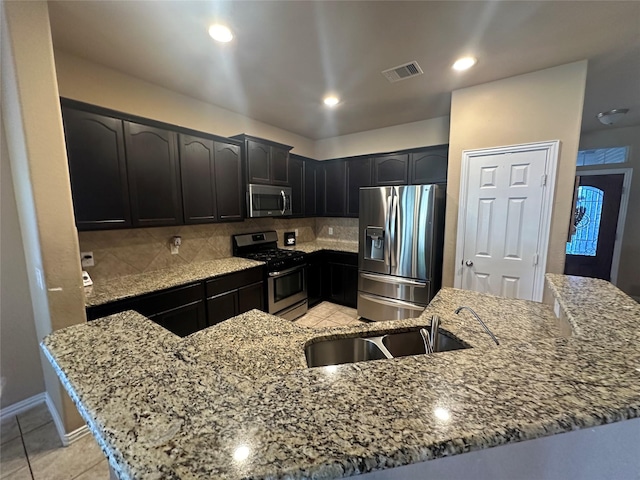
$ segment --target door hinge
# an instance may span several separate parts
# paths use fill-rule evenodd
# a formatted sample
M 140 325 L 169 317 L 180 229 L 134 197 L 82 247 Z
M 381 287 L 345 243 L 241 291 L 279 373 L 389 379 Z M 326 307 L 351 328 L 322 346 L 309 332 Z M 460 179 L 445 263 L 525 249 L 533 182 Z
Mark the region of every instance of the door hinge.
M 546 186 L 547 182 L 547 174 L 543 174 L 541 177 L 541 186 Z
M 533 264 L 535 267 L 538 263 L 539 258 L 539 254 L 537 252 L 535 255 L 534 253 L 533 260 Z

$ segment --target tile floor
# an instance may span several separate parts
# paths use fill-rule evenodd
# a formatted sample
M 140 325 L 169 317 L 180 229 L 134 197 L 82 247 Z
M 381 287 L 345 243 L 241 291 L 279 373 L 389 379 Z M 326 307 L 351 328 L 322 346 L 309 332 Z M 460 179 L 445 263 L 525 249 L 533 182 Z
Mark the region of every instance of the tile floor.
M 28 480 L 109 480 L 108 464 L 103 454 L 91 435 L 86 435 L 66 448 L 62 445 L 49 412 L 45 404 L 41 404 L 28 411 L 4 420 L 0 426 L 1 441 L 0 448 L 0 479 Z M 307 314 L 295 321 L 297 325 L 309 328 L 320 328 L 351 325 L 361 323 L 355 309 L 327 302 L 323 302 L 309 310 Z
M 308 310 L 307 314 L 294 321 L 296 325 L 311 328 L 319 328 L 352 325 L 362 323 L 358 318 L 357 312 L 355 309 L 327 302 L 322 302 Z
M 108 464 L 102 452 L 91 435 L 85 435 L 67 447 L 63 447 L 47 407 L 43 403 L 21 414 L 3 420 L 0 429 L 1 442 L 0 447 L 0 478 L 16 480 L 106 480 L 110 478 Z

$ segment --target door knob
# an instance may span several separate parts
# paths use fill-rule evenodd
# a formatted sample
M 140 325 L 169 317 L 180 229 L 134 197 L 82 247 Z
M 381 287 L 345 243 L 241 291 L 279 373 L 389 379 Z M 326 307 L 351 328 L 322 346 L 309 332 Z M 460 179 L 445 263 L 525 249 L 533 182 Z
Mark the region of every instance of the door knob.
M 466 266 L 470 267 L 473 266 L 473 261 L 469 260 L 468 260 L 465 262 Z

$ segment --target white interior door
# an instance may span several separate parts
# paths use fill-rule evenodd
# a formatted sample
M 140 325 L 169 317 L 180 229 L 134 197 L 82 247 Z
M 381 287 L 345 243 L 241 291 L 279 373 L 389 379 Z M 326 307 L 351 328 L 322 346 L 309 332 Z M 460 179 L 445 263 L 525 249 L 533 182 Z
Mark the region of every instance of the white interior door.
M 513 298 L 541 300 L 542 288 L 539 284 L 542 252 L 546 256 L 546 243 L 540 248 L 545 233 L 548 239 L 548 220 L 544 215 L 550 216 L 550 205 L 545 205 L 545 191 L 548 187 L 549 149 L 531 148 L 527 149 L 520 146 L 512 149 L 508 147 L 466 156 L 460 190 L 466 193 L 460 205 L 459 219 L 456 287 Z

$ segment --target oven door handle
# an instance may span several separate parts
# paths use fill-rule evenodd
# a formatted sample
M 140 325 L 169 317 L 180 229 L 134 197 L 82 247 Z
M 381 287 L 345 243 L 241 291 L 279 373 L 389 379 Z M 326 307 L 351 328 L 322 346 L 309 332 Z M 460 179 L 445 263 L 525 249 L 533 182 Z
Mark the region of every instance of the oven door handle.
M 303 269 L 307 265 L 305 264 L 301 265 L 290 268 L 282 271 L 270 272 L 268 274 L 269 277 L 276 278 L 281 277 L 290 273 Z

